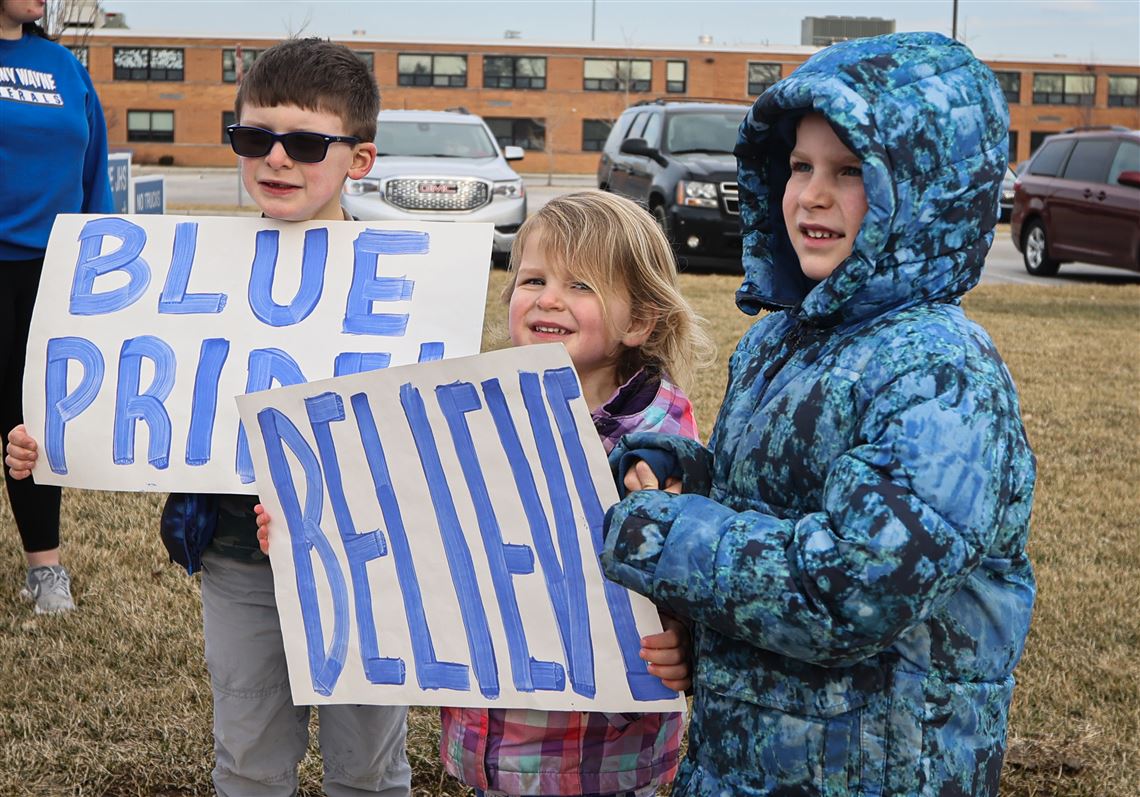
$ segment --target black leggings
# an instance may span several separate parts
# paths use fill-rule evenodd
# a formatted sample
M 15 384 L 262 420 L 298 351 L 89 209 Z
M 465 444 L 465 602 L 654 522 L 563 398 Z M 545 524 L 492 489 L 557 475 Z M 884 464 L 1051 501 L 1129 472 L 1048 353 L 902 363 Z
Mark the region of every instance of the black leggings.
M 0 436 L 6 446 L 8 432 L 23 421 L 22 396 L 22 382 L 28 333 L 43 262 L 43 257 L 34 260 L 0 261 Z M 59 527 L 61 490 L 58 486 L 34 484 L 32 477 L 17 481 L 9 478 L 9 468 L 5 462 L 3 469 L 10 505 L 26 552 L 46 551 L 59 547 Z

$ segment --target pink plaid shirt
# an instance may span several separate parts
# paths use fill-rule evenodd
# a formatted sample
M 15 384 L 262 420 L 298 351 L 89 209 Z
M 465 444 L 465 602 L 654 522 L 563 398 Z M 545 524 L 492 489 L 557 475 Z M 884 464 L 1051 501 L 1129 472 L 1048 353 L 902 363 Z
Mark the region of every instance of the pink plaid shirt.
M 514 795 L 593 795 L 640 790 L 673 781 L 679 763 L 683 716 L 678 713 L 617 714 L 594 712 L 557 712 L 521 709 L 442 708 L 441 758 L 447 771 L 471 787 Z M 690 402 L 676 386 L 664 379 L 641 370 L 592 416 L 608 453 L 623 434 L 639 431 L 657 431 L 698 438 Z

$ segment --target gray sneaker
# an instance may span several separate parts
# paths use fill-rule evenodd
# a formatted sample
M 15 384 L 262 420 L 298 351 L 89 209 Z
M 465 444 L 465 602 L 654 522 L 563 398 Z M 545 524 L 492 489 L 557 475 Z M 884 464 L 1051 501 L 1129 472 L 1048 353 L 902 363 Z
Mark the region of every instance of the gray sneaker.
M 73 610 L 75 606 L 70 591 L 70 576 L 62 565 L 30 567 L 26 579 L 26 585 L 21 591 L 21 596 L 35 601 L 35 614 L 61 613 Z

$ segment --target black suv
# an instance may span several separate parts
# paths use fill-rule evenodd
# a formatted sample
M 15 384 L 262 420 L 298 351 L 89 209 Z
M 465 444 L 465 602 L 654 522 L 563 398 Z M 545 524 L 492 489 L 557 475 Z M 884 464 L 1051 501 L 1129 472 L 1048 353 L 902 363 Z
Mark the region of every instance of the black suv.
M 673 245 L 681 266 L 740 266 L 741 248 L 736 160 L 733 154 L 739 126 L 749 106 L 717 102 L 684 102 L 655 100 L 643 102 L 626 109 L 612 128 L 602 154 L 597 173 L 598 188 L 632 198 L 650 211 Z

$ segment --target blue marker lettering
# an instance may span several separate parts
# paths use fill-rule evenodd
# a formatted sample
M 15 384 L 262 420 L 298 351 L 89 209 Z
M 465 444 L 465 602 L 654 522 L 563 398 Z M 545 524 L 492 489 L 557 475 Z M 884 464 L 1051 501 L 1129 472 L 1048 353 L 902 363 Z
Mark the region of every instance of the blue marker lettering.
M 442 360 L 444 353 L 444 342 L 433 341 L 431 342 L 425 342 L 421 343 L 417 362 L 421 363 L 426 362 Z
M 551 594 L 568 663 L 572 688 L 579 694 L 593 698 L 596 692 L 592 639 L 581 552 L 563 468 L 544 405 L 538 374 L 531 372 L 519 372 L 520 386 L 550 498 L 562 564 L 560 569 L 549 544 L 549 530 L 537 523 L 530 506 L 526 508 L 535 538 L 535 546 L 545 571 L 560 575 L 564 586 Z M 520 468 L 514 468 L 517 482 Z M 548 590 L 552 586 L 548 577 Z M 566 608 L 560 611 L 562 602 Z
M 104 372 L 104 361 L 97 346 L 85 339 L 74 336 L 48 339 L 46 351 L 45 395 L 46 419 L 45 426 L 45 450 L 50 469 L 56 474 L 66 474 L 65 428 L 67 423 L 79 415 L 94 401 L 102 384 Z M 68 394 L 68 363 L 73 360 L 79 362 L 84 370 L 79 384 Z
M 158 305 L 158 313 L 179 314 L 213 314 L 220 313 L 227 303 L 227 296 L 222 293 L 208 293 L 190 294 L 186 293 L 195 254 L 198 225 L 196 222 L 183 222 L 176 224 L 171 262 L 167 277 Z
M 216 338 L 202 340 L 193 391 L 190 422 L 187 438 L 185 460 L 188 465 L 196 466 L 206 464 L 211 458 L 213 433 L 217 404 L 220 373 L 227 359 L 230 345 L 228 340 Z
M 430 239 L 427 233 L 415 232 L 365 229 L 354 241 L 353 277 L 347 300 L 342 330 L 350 334 L 362 334 L 400 337 L 405 334 L 409 316 L 405 313 L 373 313 L 372 302 L 410 301 L 415 282 L 402 277 L 377 277 L 378 255 L 425 254 L 429 251 Z
M 361 373 L 386 368 L 390 365 L 391 354 L 383 352 L 345 352 L 338 355 L 334 361 L 334 376 L 340 376 Z
M 343 483 L 334 441 L 329 427 L 332 422 L 345 420 L 343 401 L 339 394 L 328 392 L 305 399 L 305 407 L 316 441 L 325 481 L 342 543 L 347 555 L 355 602 L 356 618 L 362 662 L 367 679 L 372 683 L 387 684 L 402 684 L 405 680 L 405 664 L 401 658 L 384 658 L 380 656 L 373 611 L 372 595 L 366 566 L 368 562 L 386 555 L 387 549 L 383 534 L 378 530 L 361 533 L 357 532 L 344 492 Z
M 159 338 L 147 335 L 125 340 L 120 355 L 113 432 L 113 461 L 117 464 L 130 464 L 134 462 L 135 425 L 138 420 L 144 421 L 149 428 L 148 462 L 159 470 L 168 467 L 171 442 L 171 422 L 164 403 L 173 385 L 176 368 L 176 361 L 173 349 Z M 149 359 L 154 365 L 154 376 L 150 386 L 140 394 L 141 368 L 143 358 Z
M 561 368 L 543 372 L 543 382 L 567 458 L 569 472 L 573 475 L 576 490 L 585 514 L 596 555 L 601 553 L 604 514 L 593 483 L 577 426 L 570 411 L 569 402 L 580 395 L 576 377 L 570 368 Z M 648 673 L 646 662 L 639 657 L 640 640 L 634 620 L 628 592 L 602 575 L 606 598 L 626 670 L 626 674 L 631 693 L 635 700 L 647 701 L 674 698 L 677 694 L 664 686 L 659 678 Z M 601 562 L 595 555 L 595 565 L 601 574 Z
M 275 380 L 281 386 L 301 384 L 306 381 L 297 363 L 285 351 L 275 348 L 251 350 L 248 357 L 248 372 L 245 392 L 249 393 L 269 389 Z M 243 425 L 239 423 L 235 470 L 243 484 L 254 482 L 254 474 L 247 436 Z
M 470 383 L 458 382 L 436 387 L 437 400 L 447 422 L 464 477 L 473 502 L 491 573 L 492 581 L 507 637 L 514 685 L 521 692 L 564 689 L 564 678 L 561 666 L 551 663 L 531 659 L 511 576 L 528 574 L 534 572 L 534 556 L 529 547 L 504 543 L 465 414 L 480 409 L 482 405 L 475 389 Z
M 265 443 L 270 477 L 280 500 L 291 540 L 291 549 L 306 641 L 311 683 L 314 691 L 326 696 L 331 695 L 344 665 L 347 652 L 349 617 L 346 583 L 333 549 L 320 527 L 323 498 L 320 464 L 301 434 L 286 416 L 274 408 L 266 408 L 258 413 L 258 422 Z M 321 614 L 310 551 L 315 548 L 328 580 L 333 606 L 333 631 L 328 649 L 325 648 Z M 282 443 L 288 446 L 302 467 L 305 483 L 305 503 L 302 511 Z
M 400 398 L 419 456 L 437 520 L 443 539 L 445 552 L 458 598 L 472 661 L 472 666 L 482 694 L 490 699 L 499 695 L 498 671 L 484 607 L 475 576 L 471 554 L 463 534 L 443 469 L 430 423 L 419 391 L 408 382 L 400 387 Z
M 123 219 L 115 218 L 98 218 L 85 223 L 78 237 L 80 247 L 72 284 L 69 306 L 69 314 L 82 316 L 112 313 L 129 306 L 141 296 L 149 284 L 151 276 L 149 265 L 140 257 L 147 240 L 145 230 Z M 100 294 L 92 293 L 96 277 L 118 270 L 124 271 L 128 279 L 127 284 Z M 101 256 L 103 239 L 108 236 L 119 238 L 122 244 L 114 251 Z
M 422 597 L 408 539 L 375 421 L 365 393 L 357 393 L 350 398 L 377 497 L 387 529 L 406 615 L 414 656 L 417 681 L 421 689 L 446 689 L 470 691 L 468 666 L 458 663 L 437 660 L 423 605 Z
M 309 315 L 317 305 L 323 290 L 323 283 L 328 251 L 328 228 L 306 230 L 303 247 L 300 284 L 293 300 L 287 305 L 276 304 L 271 296 L 278 259 L 280 234 L 278 230 L 261 230 L 256 235 L 255 252 L 248 289 L 248 299 L 252 312 L 262 322 L 275 327 L 282 327 L 298 323 Z

